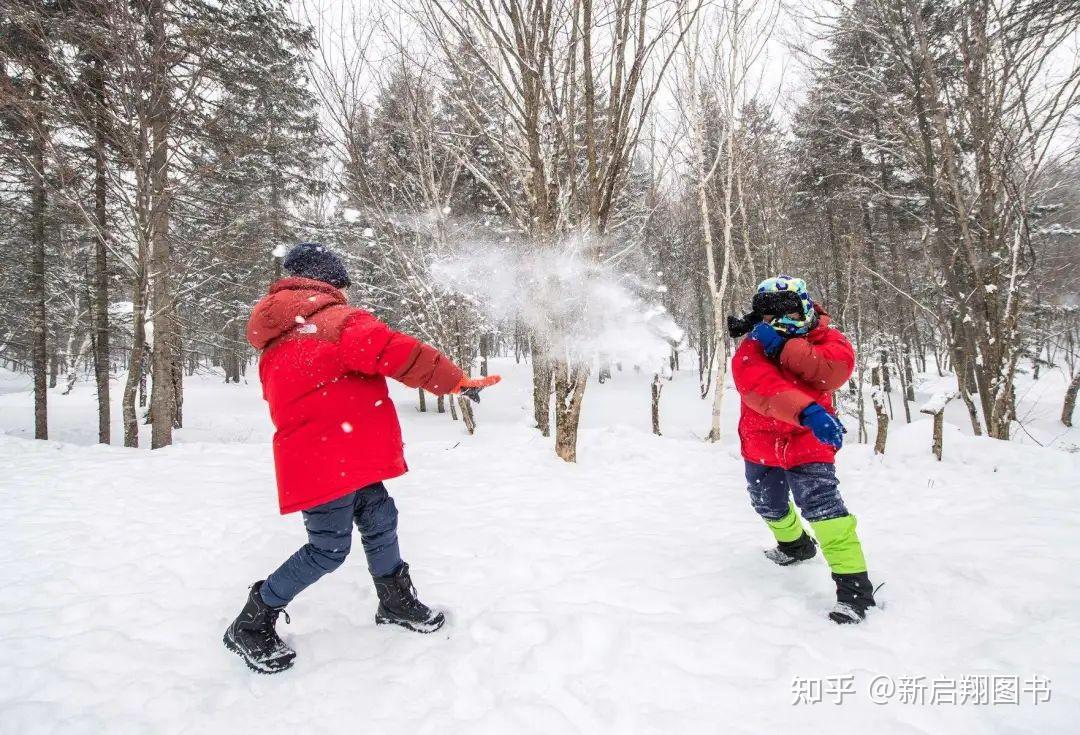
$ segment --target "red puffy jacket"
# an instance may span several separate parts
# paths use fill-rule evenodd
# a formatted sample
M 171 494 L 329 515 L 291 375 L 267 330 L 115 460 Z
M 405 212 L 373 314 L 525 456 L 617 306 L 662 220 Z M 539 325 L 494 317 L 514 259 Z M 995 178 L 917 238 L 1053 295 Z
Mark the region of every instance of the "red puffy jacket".
M 814 462 L 833 463 L 836 449 L 818 441 L 810 430 L 799 425 L 799 413 L 815 401 L 833 414 L 832 393 L 849 379 L 854 367 L 854 350 L 843 334 L 831 326 L 829 316 L 819 309 L 818 325 L 804 337 L 788 338 L 777 360 L 767 357 L 760 342 L 747 338 L 742 341 L 732 360 L 733 379 L 741 397 L 739 432 L 742 455 L 747 461 L 763 465 L 787 468 Z
M 442 396 L 457 387 L 464 372 L 434 348 L 393 330 L 366 311 L 348 306 L 343 292 L 321 281 L 293 277 L 277 281 L 254 309 L 247 327 L 248 342 L 261 353 L 259 370 L 263 391 L 276 430 L 273 442 L 280 510 L 284 514 L 317 506 L 375 482 L 401 475 L 407 471 L 399 422 L 387 388 L 386 376 Z

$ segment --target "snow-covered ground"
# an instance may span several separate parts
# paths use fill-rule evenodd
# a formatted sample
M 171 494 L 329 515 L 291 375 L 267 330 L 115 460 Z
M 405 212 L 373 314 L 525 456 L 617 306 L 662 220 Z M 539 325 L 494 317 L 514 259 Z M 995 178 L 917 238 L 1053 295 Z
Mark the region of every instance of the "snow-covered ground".
M 449 610 L 449 625 L 430 637 L 374 626 L 375 595 L 360 552 L 290 605 L 292 625 L 278 625 L 299 655 L 294 669 L 271 678 L 254 675 L 221 645 L 221 633 L 244 600 L 247 588 L 305 541 L 300 518 L 276 514 L 268 419 L 256 385 L 224 385 L 215 375 L 190 378 L 178 445 L 156 452 L 96 446 L 92 386 L 81 384 L 69 395 L 50 394 L 53 442 L 30 441 L 31 404 L 25 377 L 5 374 L 0 387 L 0 733 L 122 733 L 126 732 L 715 733 L 725 732 L 1074 733 L 1080 712 L 1080 527 L 1078 438 L 1054 423 L 1061 393 L 1051 377 L 1023 386 L 1021 411 L 1035 439 L 1056 448 L 968 437 L 961 406 L 950 405 L 943 463 L 931 458 L 929 418 L 904 426 L 899 404 L 885 457 L 852 443 L 840 454 L 839 472 L 847 505 L 855 511 L 882 607 L 862 626 L 840 628 L 824 618 L 834 592 L 823 560 L 781 570 L 761 556 L 771 537 L 748 504 L 734 429 L 738 398 L 728 394 L 724 443 L 705 445 L 709 406 L 697 397 L 696 372 L 682 371 L 663 389 L 663 438 L 649 434 L 648 375 L 627 371 L 587 390 L 578 465 L 564 465 L 530 425 L 528 368 L 500 359 L 504 383 L 485 392 L 474 438 L 444 415 L 417 413 L 414 393 L 395 389 L 412 472 L 388 484 L 401 509 L 401 542 L 423 599 Z M 888 676 L 897 689 L 886 704 L 875 704 L 869 690 Z M 1049 680 L 1050 701 L 1025 691 L 1034 676 Z M 793 704 L 800 690 L 814 700 L 818 681 L 822 702 Z M 1015 676 L 1019 704 L 975 704 L 1006 701 Z M 837 707 L 833 689 L 850 685 L 853 690 Z

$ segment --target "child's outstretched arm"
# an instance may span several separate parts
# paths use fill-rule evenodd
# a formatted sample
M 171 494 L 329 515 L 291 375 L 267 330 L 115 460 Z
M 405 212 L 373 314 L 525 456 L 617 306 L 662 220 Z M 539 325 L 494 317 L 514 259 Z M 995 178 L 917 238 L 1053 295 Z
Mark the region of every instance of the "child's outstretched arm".
M 767 358 L 760 344 L 752 342 L 737 351 L 732 363 L 732 373 L 736 388 L 748 406 L 762 415 L 800 426 L 800 413 L 813 402 L 812 398 L 783 376 L 775 364 Z
M 443 395 L 456 391 L 464 378 L 464 371 L 449 358 L 434 348 L 408 335 L 395 331 L 369 313 L 359 309 L 345 321 L 339 341 L 343 359 L 348 369 L 368 375 L 380 375 L 397 380 L 412 388 L 421 388 L 436 395 Z
M 780 364 L 786 369 L 796 374 L 810 385 L 820 390 L 831 391 L 838 389 L 849 379 L 853 371 L 855 359 L 854 351 L 850 343 L 838 329 L 826 328 L 824 341 L 816 345 L 811 344 L 806 338 L 796 337 L 788 339 L 780 354 Z

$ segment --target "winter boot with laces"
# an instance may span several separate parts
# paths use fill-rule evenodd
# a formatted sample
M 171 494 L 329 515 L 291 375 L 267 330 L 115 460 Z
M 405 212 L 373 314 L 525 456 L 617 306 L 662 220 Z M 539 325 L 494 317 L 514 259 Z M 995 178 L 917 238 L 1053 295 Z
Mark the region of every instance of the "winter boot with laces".
M 444 613 L 432 610 L 418 600 L 416 591 L 410 578 L 408 564 L 403 562 L 397 571 L 390 575 L 373 578 L 378 597 L 380 602 L 376 616 L 376 624 L 397 624 L 415 632 L 431 633 L 441 628 L 445 621 Z
M 768 559 L 781 566 L 786 566 L 813 558 L 816 554 L 816 542 L 809 534 L 803 531 L 802 535 L 794 541 L 780 541 L 775 548 L 765 550 L 764 554 Z
M 868 608 L 876 606 L 874 598 L 874 590 L 866 572 L 844 574 L 832 573 L 837 589 L 837 603 L 829 614 L 829 618 L 838 624 L 858 624 L 864 619 Z
M 296 654 L 277 634 L 275 627 L 278 616 L 283 613 L 287 623 L 289 618 L 283 607 L 275 608 L 264 602 L 260 593 L 264 581 L 257 581 L 250 589 L 248 599 L 240 614 L 226 631 L 223 640 L 225 647 L 242 657 L 250 669 L 259 673 L 268 674 L 284 671 L 292 666 Z

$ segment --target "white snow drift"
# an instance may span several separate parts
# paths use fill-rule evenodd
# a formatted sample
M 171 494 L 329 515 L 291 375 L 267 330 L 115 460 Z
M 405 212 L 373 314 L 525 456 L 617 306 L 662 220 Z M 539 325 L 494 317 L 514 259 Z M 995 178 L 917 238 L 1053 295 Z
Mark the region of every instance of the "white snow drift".
M 747 502 L 733 427 L 736 400 L 726 401 L 728 439 L 718 447 L 699 440 L 709 409 L 696 395 L 696 373 L 679 372 L 663 395 L 663 439 L 648 434 L 648 375 L 623 372 L 587 392 L 579 465 L 564 465 L 529 424 L 528 368 L 497 360 L 505 383 L 484 393 L 474 438 L 444 415 L 416 413 L 412 391 L 396 391 L 412 473 L 388 484 L 401 509 L 401 541 L 423 598 L 450 611 L 447 628 L 430 637 L 374 626 L 375 596 L 360 553 L 296 600 L 282 633 L 298 651 L 296 668 L 271 678 L 254 675 L 220 644 L 222 631 L 243 602 L 247 585 L 269 572 L 304 540 L 299 516 L 277 516 L 265 410 L 256 385 L 226 386 L 209 377 L 190 379 L 179 445 L 156 452 L 94 446 L 92 389 L 51 395 L 56 443 L 0 435 L 0 733 L 344 732 L 493 733 L 1074 733 L 1080 706 L 1078 455 L 969 437 L 948 426 L 944 463 L 929 456 L 929 420 L 894 426 L 887 456 L 875 458 L 864 445 L 844 448 L 839 467 L 846 502 L 856 512 L 882 607 L 858 628 L 840 628 L 824 619 L 833 595 L 823 561 L 780 570 L 760 554 L 770 536 Z M 1037 704 L 1023 691 L 1016 706 L 872 704 L 866 689 L 880 676 L 946 678 L 1037 675 L 1050 679 L 1051 700 Z M 842 704 L 793 705 L 793 681 L 851 675 L 855 688 Z M 0 396 L 0 429 L 22 435 L 32 423 L 26 386 Z

